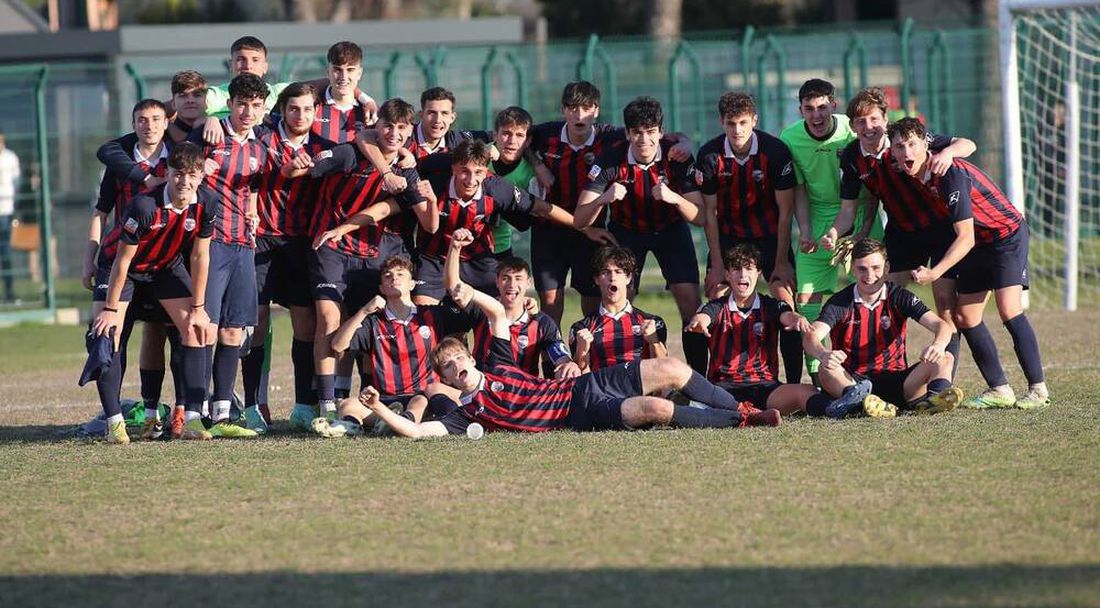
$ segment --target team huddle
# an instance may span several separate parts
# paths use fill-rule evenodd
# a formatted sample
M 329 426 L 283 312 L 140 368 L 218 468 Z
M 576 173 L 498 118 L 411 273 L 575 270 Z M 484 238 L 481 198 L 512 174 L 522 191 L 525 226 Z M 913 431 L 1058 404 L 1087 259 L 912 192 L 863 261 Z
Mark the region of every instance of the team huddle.
M 270 312 L 273 302 L 289 310 L 294 393 L 289 428 L 334 437 L 379 433 L 417 437 L 471 432 L 770 426 L 795 413 L 835 418 L 939 413 L 962 407 L 1044 408 L 1049 402 L 1036 336 L 1022 309 L 1029 235 L 1026 221 L 993 181 L 965 158 L 977 149 L 970 140 L 929 133 L 916 117 L 887 122 L 888 108 L 882 89 L 861 89 L 840 115 L 832 84 L 812 78 L 798 92 L 801 119 L 774 136 L 757 129 L 756 103 L 747 93 L 725 92 L 717 103 L 722 133 L 699 147 L 685 134 L 664 132 L 662 105 L 653 97 L 638 97 L 622 108 L 622 126 L 600 125 L 600 91 L 588 81 L 568 82 L 561 94 L 562 119 L 538 124 L 523 107 L 507 107 L 486 131 L 455 131 L 456 96 L 441 86 L 422 92 L 419 110 L 399 97 L 379 103 L 359 88 L 363 51 L 350 41 L 331 46 L 325 80 L 267 84 L 267 48 L 255 37 L 242 37 L 230 48 L 234 79 L 216 87 L 190 69 L 173 76 L 171 101 L 144 99 L 133 107 L 133 132 L 105 143 L 96 154 L 106 167 L 90 227 L 83 274 L 94 303 L 84 381 L 96 381 L 110 444 L 130 442 L 120 397 L 128 339 L 136 320 L 144 324 L 139 365 L 144 439 L 250 438 L 269 431 Z M 632 305 L 648 255 L 652 252 L 679 314 L 683 360 L 669 356 L 667 322 Z M 982 313 L 991 292 L 1029 386 L 1019 397 L 1008 382 Z M 962 335 L 988 388 L 967 399 L 954 383 Z M 905 356 L 909 318 L 931 335 L 915 364 Z M 570 286 L 580 295 L 581 317 L 562 334 L 565 293 Z M 512 254 L 512 230 L 530 231 L 530 260 Z M 708 243 L 702 277 L 690 226 L 701 226 Z M 174 379 L 175 406 L 159 408 L 166 366 Z M 931 283 L 933 310 L 904 286 Z M 851 270 L 855 283 L 841 286 L 838 268 Z M 233 396 L 239 367 L 244 399 Z

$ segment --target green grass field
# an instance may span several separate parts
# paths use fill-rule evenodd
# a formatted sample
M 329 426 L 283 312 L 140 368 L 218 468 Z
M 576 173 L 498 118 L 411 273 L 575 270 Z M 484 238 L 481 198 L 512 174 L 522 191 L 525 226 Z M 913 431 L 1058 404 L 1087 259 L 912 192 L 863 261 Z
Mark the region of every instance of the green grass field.
M 540 436 L 492 435 L 477 443 L 462 438 L 415 442 L 393 439 L 322 440 L 283 432 L 291 398 L 286 318 L 280 317 L 271 395 L 278 431 L 256 442 L 136 443 L 124 448 L 56 437 L 59 432 L 93 415 L 99 407 L 94 388 L 74 385 L 84 358 L 80 328 L 28 326 L 0 329 L 0 601 L 5 606 L 299 605 L 492 606 L 534 605 L 681 606 L 1100 606 L 1100 365 L 1095 357 L 1100 313 L 1033 312 L 1056 402 L 1048 411 L 955 412 L 932 418 L 830 421 L 793 418 L 777 429 L 579 434 L 561 432 Z M 994 321 L 992 327 L 1015 387 L 1023 385 L 1005 331 Z M 648 294 L 638 304 L 675 322 L 671 300 Z M 978 388 L 979 376 L 965 354 L 959 382 L 968 392 Z M 136 374 L 128 375 L 124 395 L 137 396 Z M 919 327 L 911 333 L 914 351 L 925 340 Z M 679 355 L 678 332 L 673 331 L 672 352 Z

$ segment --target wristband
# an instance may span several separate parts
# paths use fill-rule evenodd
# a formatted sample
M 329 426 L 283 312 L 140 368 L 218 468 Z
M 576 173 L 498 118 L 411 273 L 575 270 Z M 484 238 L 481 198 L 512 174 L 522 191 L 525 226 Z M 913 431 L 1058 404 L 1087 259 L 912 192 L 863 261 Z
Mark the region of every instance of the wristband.
M 382 176 L 383 177 L 393 174 L 393 171 L 391 170 L 387 170 L 381 174 Z
M 200 303 L 202 304 L 192 305 L 191 304 L 191 308 L 194 309 L 199 309 L 204 307 L 205 305 L 205 303 Z
M 118 309 L 116 308 L 106 307 L 106 305 L 103 309 L 103 311 L 105 311 L 113 313 L 118 313 Z

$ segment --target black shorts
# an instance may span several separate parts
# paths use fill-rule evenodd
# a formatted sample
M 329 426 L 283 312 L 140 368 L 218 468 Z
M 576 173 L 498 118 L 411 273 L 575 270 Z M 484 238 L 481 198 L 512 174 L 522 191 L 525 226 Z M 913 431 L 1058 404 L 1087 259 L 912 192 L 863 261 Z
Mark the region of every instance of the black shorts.
M 952 223 L 941 222 L 915 232 L 907 232 L 891 229 L 888 223 L 884 233 L 884 241 L 887 251 L 891 272 L 897 272 L 914 270 L 922 265 L 930 268 L 940 261 L 956 237 Z M 944 278 L 955 278 L 957 266 L 944 273 Z
M 243 245 L 232 245 L 213 240 L 210 245 L 209 264 L 209 271 L 205 297 L 206 310 L 212 323 L 227 328 L 242 328 L 256 325 L 258 316 L 255 250 Z
M 292 306 L 304 307 L 311 305 L 312 299 L 309 288 L 308 259 L 311 248 L 309 239 L 305 237 L 257 237 L 256 242 L 255 265 L 259 305 L 268 305 L 273 302 L 287 307 Z
M 735 246 L 741 244 L 753 245 L 760 251 L 761 257 L 762 274 L 766 280 L 770 280 L 775 267 L 776 254 L 778 246 L 777 236 L 771 236 L 755 238 L 747 238 L 739 239 L 733 236 L 719 235 L 720 246 L 723 256 L 726 251 Z M 787 257 L 792 269 L 794 266 L 794 254 L 793 249 L 788 248 Z M 709 268 L 711 256 L 708 249 L 707 259 Z
M 1025 222 L 1014 234 L 993 243 L 977 245 L 956 266 L 957 281 L 955 290 L 959 293 L 979 293 L 1020 284 L 1025 290 L 1029 288 L 1028 270 L 1029 229 Z
M 872 381 L 872 393 L 889 403 L 904 409 L 908 403 L 904 393 L 904 385 L 905 381 L 918 365 L 914 364 L 906 369 L 894 371 L 884 371 L 875 373 L 853 374 L 856 378 L 864 378 Z
M 774 381 L 772 382 L 745 384 L 723 383 L 715 383 L 720 387 L 725 390 L 730 394 L 739 402 L 748 402 L 759 409 L 766 409 L 768 399 L 773 392 L 782 385 L 780 382 Z
M 324 245 L 318 250 L 312 250 L 308 257 L 308 277 L 312 299 L 331 301 L 341 303 L 346 311 L 352 312 L 364 306 L 370 299 L 379 294 L 379 288 L 381 276 L 380 269 L 383 257 L 364 258 L 356 257 Z
M 684 221 L 679 221 L 661 231 L 642 233 L 626 229 L 613 224 L 609 229 L 621 246 L 632 250 L 637 262 L 636 280 L 641 276 L 648 253 L 653 253 L 661 269 L 666 285 L 681 284 L 699 284 L 699 272 L 694 243 L 688 223 Z
M 577 379 L 570 405 L 570 410 L 566 422 L 566 426 L 576 431 L 613 430 L 627 429 L 622 420 L 622 402 L 629 398 L 643 395 L 640 365 L 640 361 L 632 361 L 597 370 L 581 376 Z
M 564 227 L 545 223 L 538 223 L 531 227 L 531 261 L 536 291 L 540 293 L 565 288 L 567 275 L 571 276 L 569 284 L 581 295 L 587 297 L 600 297 L 600 292 L 594 281 L 592 266 L 593 257 L 600 245 L 588 238 L 578 231 Z
M 498 261 L 492 254 L 460 262 L 460 277 L 463 282 L 477 290 L 495 297 L 499 294 L 496 284 L 496 277 Z M 444 285 L 443 258 L 421 255 L 418 260 L 418 266 L 416 275 L 417 285 L 412 294 L 430 297 L 440 300 L 447 294 Z
M 128 301 L 127 317 L 133 320 L 151 323 L 171 324 L 172 320 L 159 302 L 151 285 L 145 282 L 136 282 L 128 276 L 123 286 L 122 301 Z M 111 267 L 98 266 L 96 271 L 93 302 L 105 302 L 109 285 Z M 183 282 L 183 277 L 176 276 L 179 271 L 173 269 L 170 276 L 166 276 L 160 280 L 167 285 L 161 289 L 166 293 L 174 293 L 179 291 L 178 283 Z M 191 282 L 182 263 L 177 266 L 186 277 L 187 294 L 175 297 L 191 297 Z M 159 272 L 154 276 L 160 276 Z

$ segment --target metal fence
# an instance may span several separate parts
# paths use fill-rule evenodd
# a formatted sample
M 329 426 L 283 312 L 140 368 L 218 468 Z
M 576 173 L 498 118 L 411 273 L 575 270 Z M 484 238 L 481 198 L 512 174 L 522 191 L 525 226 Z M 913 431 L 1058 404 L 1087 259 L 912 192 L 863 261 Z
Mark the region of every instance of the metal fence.
M 797 88 L 809 77 L 824 77 L 836 83 L 842 103 L 858 88 L 869 85 L 890 87 L 899 106 L 922 114 L 933 130 L 967 136 L 978 142 L 982 164 L 997 178 L 1002 173 L 996 32 L 981 28 L 926 29 L 910 20 L 900 24 L 880 24 L 848 31 L 834 26 L 776 30 L 758 29 L 692 36 L 671 45 L 641 38 L 591 39 L 543 44 L 399 49 L 384 53 L 368 52 L 361 87 L 379 99 L 400 96 L 414 102 L 425 87 L 439 84 L 453 90 L 458 98 L 458 128 L 487 128 L 495 111 L 512 103 L 527 107 L 538 121 L 558 118 L 561 86 L 577 78 L 591 79 L 603 90 L 601 121 L 621 122 L 621 106 L 637 95 L 655 95 L 665 106 L 667 129 L 683 131 L 700 143 L 720 132 L 715 105 L 722 91 L 744 89 L 757 96 L 762 128 L 775 133 L 797 117 Z M 52 315 L 57 306 L 82 306 L 88 298 L 78 285 L 90 207 L 101 170 L 93 151 L 103 141 L 130 129 L 129 108 L 141 97 L 168 98 L 171 76 L 180 69 L 200 69 L 212 83 L 230 78 L 225 58 L 209 56 L 166 56 L 124 59 L 115 63 L 0 66 L 0 97 L 9 111 L 0 116 L 0 130 L 7 135 L 8 145 L 23 159 L 24 173 L 16 217 L 41 229 L 41 246 L 38 252 L 17 252 L 14 267 L 21 304 L 0 303 L 0 320 Z M 324 77 L 324 47 L 313 54 L 279 54 L 274 44 L 269 82 Z

